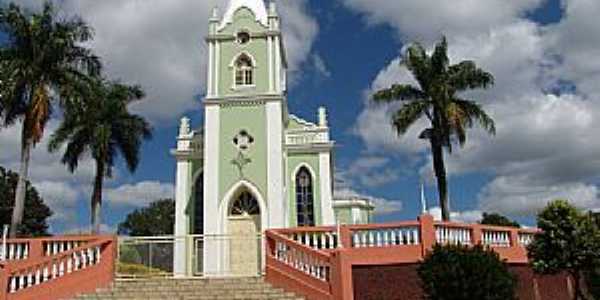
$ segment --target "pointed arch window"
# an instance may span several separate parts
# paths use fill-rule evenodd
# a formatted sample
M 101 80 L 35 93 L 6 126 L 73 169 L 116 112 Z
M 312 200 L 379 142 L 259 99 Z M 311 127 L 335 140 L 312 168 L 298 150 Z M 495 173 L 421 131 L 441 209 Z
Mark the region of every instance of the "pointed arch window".
M 242 191 L 238 196 L 232 205 L 229 214 L 233 216 L 246 215 L 260 215 L 260 210 L 259 205 L 255 197 L 251 193 L 247 191 Z
M 254 71 L 254 67 L 251 58 L 244 54 L 242 54 L 237 60 L 235 64 L 235 86 L 249 86 L 254 85 L 254 77 L 253 79 Z
M 314 204 L 313 181 L 311 174 L 306 167 L 301 167 L 296 176 L 296 197 L 297 219 L 297 226 L 315 226 L 314 208 Z

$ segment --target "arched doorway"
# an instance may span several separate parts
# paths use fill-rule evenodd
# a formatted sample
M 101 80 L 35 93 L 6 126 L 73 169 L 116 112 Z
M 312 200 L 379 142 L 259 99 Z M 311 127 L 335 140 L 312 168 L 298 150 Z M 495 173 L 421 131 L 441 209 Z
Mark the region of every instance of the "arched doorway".
M 235 195 L 228 212 L 228 233 L 230 244 L 229 250 L 230 254 L 229 261 L 231 274 L 237 276 L 253 276 L 258 274 L 261 267 L 261 262 L 260 258 L 261 254 L 260 236 L 261 232 L 261 213 L 258 201 L 254 195 L 246 189 L 242 189 Z

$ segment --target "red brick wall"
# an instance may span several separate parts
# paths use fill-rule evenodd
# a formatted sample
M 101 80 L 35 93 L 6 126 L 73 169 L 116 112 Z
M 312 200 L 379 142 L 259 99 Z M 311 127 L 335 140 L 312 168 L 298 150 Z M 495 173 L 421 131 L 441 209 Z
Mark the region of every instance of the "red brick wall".
M 424 298 L 423 292 L 420 286 L 420 280 L 417 273 L 418 264 L 405 264 L 403 265 L 369 266 L 354 266 L 352 270 L 354 291 L 354 299 L 359 300 L 393 300 L 397 299 L 408 300 L 420 300 Z M 566 276 L 562 275 L 548 276 L 535 275 L 529 266 L 510 266 L 511 272 L 517 276 L 519 280 L 517 291 L 518 299 L 525 300 L 570 300 Z M 537 286 L 537 296 L 536 295 L 536 284 Z

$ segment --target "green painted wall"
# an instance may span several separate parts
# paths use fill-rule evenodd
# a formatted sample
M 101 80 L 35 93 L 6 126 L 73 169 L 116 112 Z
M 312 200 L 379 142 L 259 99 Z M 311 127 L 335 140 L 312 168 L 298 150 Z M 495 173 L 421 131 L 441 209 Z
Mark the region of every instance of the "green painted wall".
M 302 124 L 299 122 L 294 118 L 289 118 L 289 121 L 287 125 L 287 129 L 290 130 L 305 129 L 306 127 L 306 125 Z
M 294 173 L 300 164 L 308 164 L 314 173 L 313 183 L 314 207 L 315 221 L 316 225 L 322 224 L 321 203 L 321 196 L 319 160 L 318 152 L 311 154 L 288 154 L 287 171 L 287 177 L 290 183 L 288 188 L 289 198 L 289 205 L 288 209 L 289 213 L 289 221 L 292 226 L 297 226 L 297 217 L 296 198 L 295 194 L 296 188 L 295 178 L 296 174 Z
M 264 105 L 232 106 L 228 105 L 221 107 L 219 152 L 220 156 L 219 167 L 219 201 L 221 201 L 227 192 L 237 183 L 242 179 L 238 169 L 232 162 L 238 155 L 238 150 L 233 143 L 233 139 L 241 130 L 245 130 L 254 138 L 254 142 L 245 153 L 246 157 L 252 161 L 244 167 L 243 171 L 244 179 L 254 184 L 259 190 L 263 199 L 267 199 L 266 195 L 267 187 L 267 153 L 266 122 L 266 109 Z
M 248 31 L 251 35 L 263 33 L 267 32 L 267 29 L 257 22 L 253 13 L 246 8 L 242 8 L 235 13 L 233 23 L 225 27 L 220 33 L 233 36 L 231 40 L 221 42 L 220 65 L 218 77 L 219 85 L 218 95 L 225 96 L 243 93 L 246 94 L 263 94 L 267 92 L 269 87 L 268 60 L 268 45 L 266 37 L 253 37 L 250 42 L 244 45 L 237 43 L 234 37 L 241 30 Z M 234 69 L 231 64 L 242 52 L 247 52 L 254 58 L 256 63 L 254 71 L 254 75 L 255 87 L 248 89 L 244 88 L 243 92 L 233 89 L 234 85 Z
M 345 208 L 347 207 L 343 208 L 338 208 L 334 210 L 334 213 L 336 217 L 336 222 L 339 224 L 353 224 L 352 219 L 351 208 Z

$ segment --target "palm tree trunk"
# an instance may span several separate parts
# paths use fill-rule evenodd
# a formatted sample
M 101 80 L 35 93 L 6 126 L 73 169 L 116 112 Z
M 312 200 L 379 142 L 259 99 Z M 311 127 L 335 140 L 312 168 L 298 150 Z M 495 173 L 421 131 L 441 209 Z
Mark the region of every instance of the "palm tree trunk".
M 104 174 L 105 172 L 103 163 L 97 161 L 96 165 L 97 169 L 95 178 L 94 187 L 91 200 L 91 218 L 92 234 L 100 234 L 101 216 L 101 212 L 102 194 Z
M 31 139 L 24 138 L 21 151 L 21 156 L 19 176 L 16 190 L 15 195 L 15 199 L 11 223 L 10 232 L 10 238 L 16 238 L 18 231 L 18 229 L 22 222 L 24 211 L 25 200 L 27 183 L 28 173 L 32 143 Z
M 448 190 L 446 172 L 444 161 L 443 150 L 442 144 L 439 138 L 433 136 L 430 140 L 432 149 L 433 161 L 434 172 L 436 176 L 438 189 L 439 199 L 440 204 L 442 213 L 442 221 L 450 221 L 450 212 L 448 194 Z

